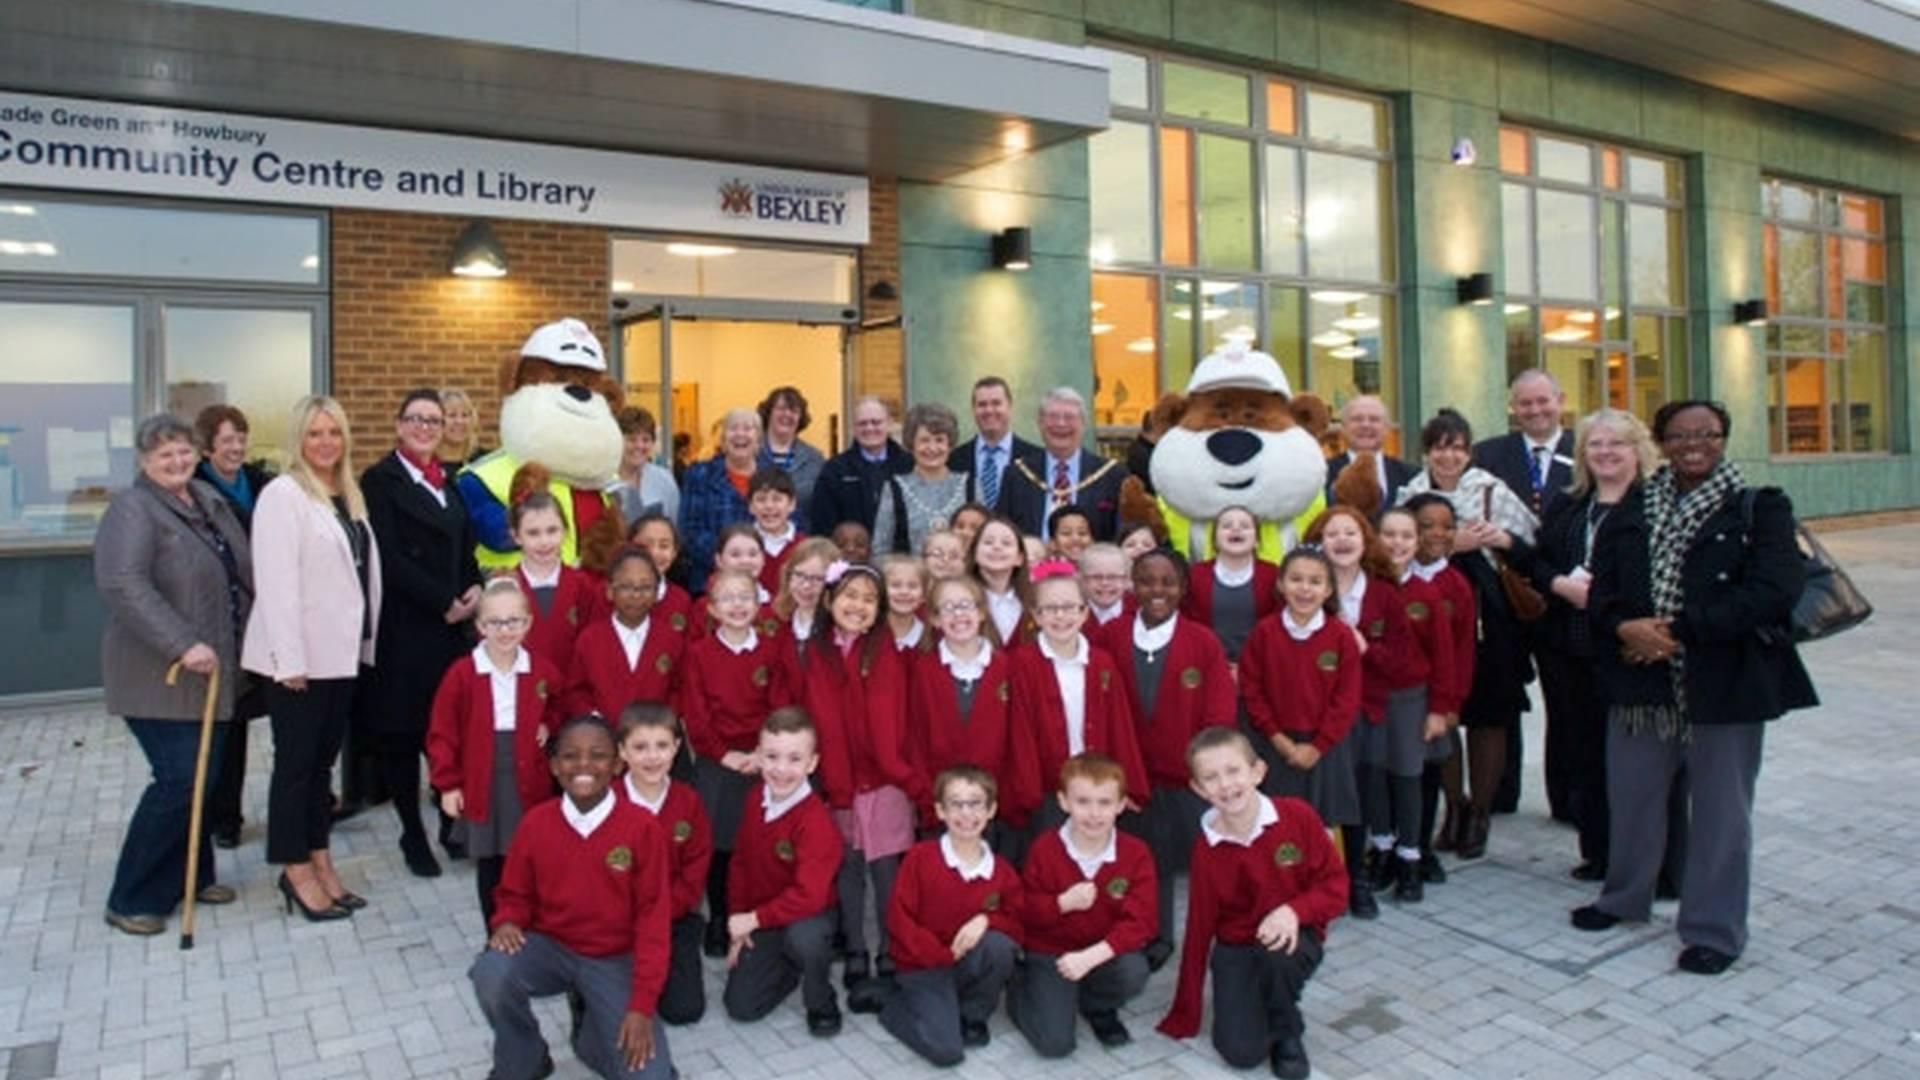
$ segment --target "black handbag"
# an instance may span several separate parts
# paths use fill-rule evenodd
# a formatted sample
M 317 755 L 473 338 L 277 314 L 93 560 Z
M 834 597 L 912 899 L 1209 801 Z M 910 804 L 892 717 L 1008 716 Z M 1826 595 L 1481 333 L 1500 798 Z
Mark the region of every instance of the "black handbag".
M 1803 643 L 1837 635 L 1866 621 L 1873 613 L 1872 605 L 1814 535 L 1796 518 L 1794 525 L 1797 543 L 1806 565 L 1803 588 L 1786 626 L 1760 627 L 1757 632 L 1763 642 L 1774 645 Z M 1756 489 L 1749 487 L 1742 492 L 1742 517 L 1747 533 L 1751 537 Z

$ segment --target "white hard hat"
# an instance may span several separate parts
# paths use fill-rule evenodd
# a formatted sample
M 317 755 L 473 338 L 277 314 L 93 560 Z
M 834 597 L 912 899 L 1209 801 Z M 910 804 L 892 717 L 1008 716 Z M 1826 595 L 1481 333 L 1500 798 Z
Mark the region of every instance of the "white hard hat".
M 1287 377 L 1275 358 L 1266 353 L 1249 349 L 1246 342 L 1233 341 L 1218 348 L 1204 358 L 1193 370 L 1186 390 L 1189 394 L 1218 389 L 1249 389 L 1292 396 Z
M 527 339 L 521 350 L 521 356 L 546 360 L 562 366 L 605 372 L 607 368 L 604 352 L 598 339 L 583 321 L 573 318 L 565 318 L 539 327 Z

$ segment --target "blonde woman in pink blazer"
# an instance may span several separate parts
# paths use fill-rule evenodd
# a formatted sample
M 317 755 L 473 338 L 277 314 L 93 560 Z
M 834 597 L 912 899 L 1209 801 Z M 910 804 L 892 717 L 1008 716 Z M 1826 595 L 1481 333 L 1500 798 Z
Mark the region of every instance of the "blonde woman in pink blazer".
M 359 665 L 373 663 L 381 577 L 377 551 L 361 492 L 350 469 L 351 439 L 345 411 L 329 396 L 309 396 L 296 404 L 290 429 L 299 440 L 290 467 L 259 494 L 253 516 L 254 542 L 263 549 L 254 561 L 256 594 L 242 649 L 242 667 L 273 680 L 267 694 L 275 746 L 269 801 L 267 859 L 284 867 L 278 883 L 290 914 L 297 905 L 309 922 L 344 918 L 367 903 L 342 885 L 330 857 L 330 778 L 348 726 Z

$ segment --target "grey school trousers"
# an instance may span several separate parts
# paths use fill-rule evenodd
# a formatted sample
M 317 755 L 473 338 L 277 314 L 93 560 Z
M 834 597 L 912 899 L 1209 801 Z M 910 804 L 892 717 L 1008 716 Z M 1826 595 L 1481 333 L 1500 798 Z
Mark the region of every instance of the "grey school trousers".
M 657 1018 L 653 1021 L 654 1055 L 640 1070 L 627 1070 L 616 1040 L 632 991 L 632 956 L 596 958 L 575 954 L 544 934 L 527 931 L 521 951 L 510 955 L 490 948 L 482 952 L 469 973 L 481 1008 L 494 1032 L 493 1075 L 501 1080 L 519 1080 L 536 1075 L 549 1050 L 531 1006 L 531 999 L 576 990 L 584 1001 L 584 1016 L 572 1043 L 578 1059 L 603 1077 L 627 1080 L 665 1080 L 674 1073 L 665 1030 Z

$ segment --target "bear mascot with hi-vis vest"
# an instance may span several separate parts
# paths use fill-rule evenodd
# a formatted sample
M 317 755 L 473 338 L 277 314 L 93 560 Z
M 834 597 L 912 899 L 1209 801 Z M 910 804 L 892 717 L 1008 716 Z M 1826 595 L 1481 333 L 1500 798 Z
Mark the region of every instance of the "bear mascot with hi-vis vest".
M 608 491 L 615 485 L 624 442 L 614 415 L 624 396 L 610 375 L 599 340 L 582 320 L 567 318 L 538 327 L 528 338 L 516 358 L 502 366 L 501 448 L 479 458 L 462 471 L 457 482 L 478 539 L 476 558 L 484 574 L 517 567 L 521 555 L 509 529 L 510 507 L 531 492 L 545 487 L 559 504 L 566 528 L 561 555 L 564 563 L 602 573 L 624 538 L 624 522 Z
M 1209 354 L 1193 370 L 1185 396 L 1170 395 L 1155 407 L 1156 425 L 1164 428 L 1152 450 L 1148 468 L 1157 498 L 1136 478 L 1129 478 L 1121 490 L 1122 520 L 1164 523 L 1168 545 L 1195 562 L 1213 557 L 1212 522 L 1222 511 L 1236 506 L 1248 509 L 1259 522 L 1257 556 L 1277 563 L 1325 507 L 1326 464 L 1318 436 L 1327 426 L 1328 410 L 1313 394 L 1294 395 L 1283 370 L 1271 355 L 1251 349 L 1246 341 L 1233 341 Z

